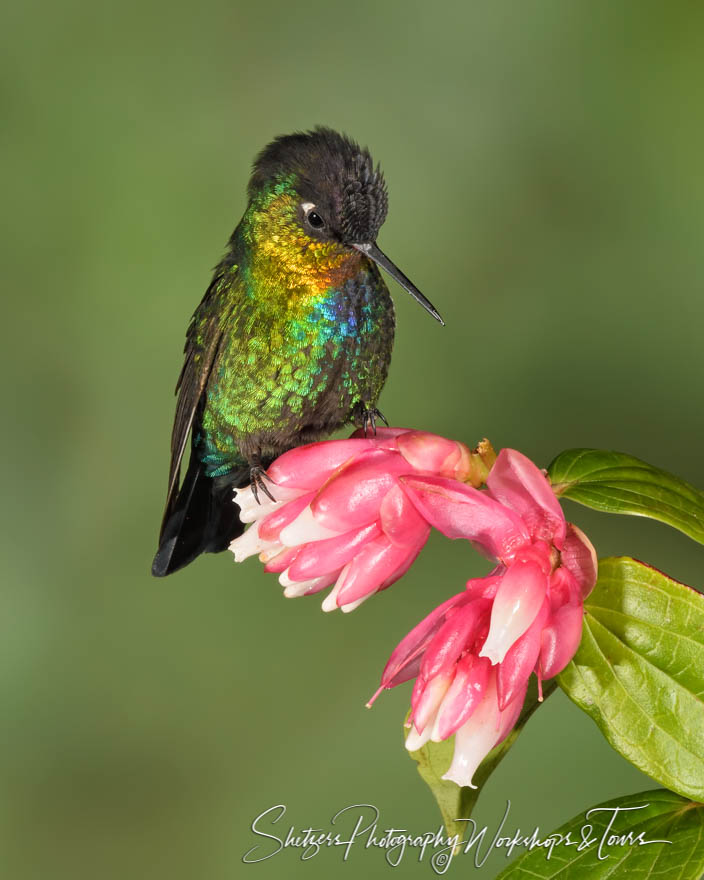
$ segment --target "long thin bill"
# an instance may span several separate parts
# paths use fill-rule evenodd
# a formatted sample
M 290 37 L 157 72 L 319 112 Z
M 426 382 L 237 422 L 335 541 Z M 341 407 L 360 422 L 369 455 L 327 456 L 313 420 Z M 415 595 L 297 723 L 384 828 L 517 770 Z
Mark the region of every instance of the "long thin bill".
M 433 316 L 444 327 L 444 322 L 439 313 L 430 302 L 378 247 L 375 242 L 351 244 L 356 249 L 372 260 L 383 269 L 405 290 Z

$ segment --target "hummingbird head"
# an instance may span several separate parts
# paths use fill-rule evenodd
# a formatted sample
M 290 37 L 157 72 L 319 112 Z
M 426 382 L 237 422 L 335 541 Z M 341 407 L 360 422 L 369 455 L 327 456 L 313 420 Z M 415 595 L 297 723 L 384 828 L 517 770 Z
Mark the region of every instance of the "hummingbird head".
M 354 249 L 383 268 L 442 324 L 442 318 L 426 298 L 377 246 L 376 239 L 387 214 L 388 198 L 385 180 L 379 165 L 375 167 L 370 152 L 346 136 L 325 127 L 318 127 L 313 130 L 277 137 L 256 156 L 248 190 L 251 200 L 260 192 L 280 182 L 289 181 L 296 195 L 296 221 L 307 241 L 336 245 L 343 249 Z

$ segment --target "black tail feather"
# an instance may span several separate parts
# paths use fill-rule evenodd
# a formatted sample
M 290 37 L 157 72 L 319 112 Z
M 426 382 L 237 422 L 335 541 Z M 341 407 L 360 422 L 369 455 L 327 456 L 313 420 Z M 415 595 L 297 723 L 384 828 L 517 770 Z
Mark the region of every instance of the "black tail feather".
M 239 518 L 239 508 L 233 500 L 233 489 L 249 483 L 249 468 L 216 478 L 206 476 L 203 466 L 192 454 L 189 467 L 171 511 L 167 512 L 160 535 L 159 546 L 152 565 L 152 575 L 159 577 L 168 575 L 186 566 L 202 553 L 207 552 L 217 553 L 225 550 L 233 539 L 243 533 L 244 527 Z

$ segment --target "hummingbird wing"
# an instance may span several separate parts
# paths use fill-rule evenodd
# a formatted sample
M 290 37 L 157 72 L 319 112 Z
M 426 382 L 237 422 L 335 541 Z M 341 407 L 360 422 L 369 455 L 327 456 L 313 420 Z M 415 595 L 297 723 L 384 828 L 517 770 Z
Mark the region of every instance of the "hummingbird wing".
M 185 360 L 177 382 L 175 392 L 178 396 L 171 440 L 171 456 L 167 496 L 162 528 L 171 513 L 177 497 L 180 478 L 180 467 L 195 416 L 202 401 L 208 380 L 223 339 L 223 319 L 220 293 L 221 277 L 215 277 L 192 317 L 187 330 L 184 350 Z

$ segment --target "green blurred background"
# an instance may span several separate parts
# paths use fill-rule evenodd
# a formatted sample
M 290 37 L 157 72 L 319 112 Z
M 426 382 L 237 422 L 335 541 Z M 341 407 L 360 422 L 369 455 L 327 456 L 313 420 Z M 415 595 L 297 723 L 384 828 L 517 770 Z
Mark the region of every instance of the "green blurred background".
M 324 122 L 368 143 L 390 182 L 390 213 L 379 242 L 440 309 L 448 322 L 443 330 L 396 288 L 398 333 L 391 374 L 380 404 L 393 423 L 419 426 L 473 443 L 482 437 L 517 447 L 542 464 L 570 445 L 627 450 L 704 486 L 701 328 L 704 317 L 703 7 L 688 3 L 495 2 L 180 2 L 27 2 L 5 7 L 1 38 L 4 309 L 3 568 L 0 626 L 0 872 L 3 877 L 195 878 L 273 877 L 388 876 L 383 854 L 355 848 L 343 867 L 339 850 L 302 863 L 294 850 L 252 867 L 240 859 L 256 841 L 248 825 L 266 807 L 287 804 L 286 825 L 325 827 L 338 808 L 365 801 L 381 809 L 381 824 L 424 831 L 437 827 L 436 809 L 401 745 L 400 727 L 410 687 L 385 694 L 371 712 L 363 709 L 391 649 L 413 624 L 487 566 L 470 549 L 434 537 L 405 580 L 348 616 L 320 612 L 319 599 L 290 601 L 253 560 L 236 568 L 229 554 L 206 557 L 167 581 L 149 577 L 165 489 L 169 437 L 185 327 L 242 209 L 251 158 L 272 136 Z M 590 804 L 653 786 L 609 748 L 592 722 L 559 693 L 540 711 L 483 793 L 475 818 L 494 827 L 511 798 L 510 827 L 551 829 Z M 567 514 L 588 531 L 601 554 L 632 553 L 695 585 L 702 585 L 702 549 L 661 525 L 633 519 L 611 519 L 571 506 Z M 460 860 L 450 872 L 491 877 L 505 864 L 497 855 L 480 871 Z M 404 876 L 432 876 L 411 852 L 403 862 Z

